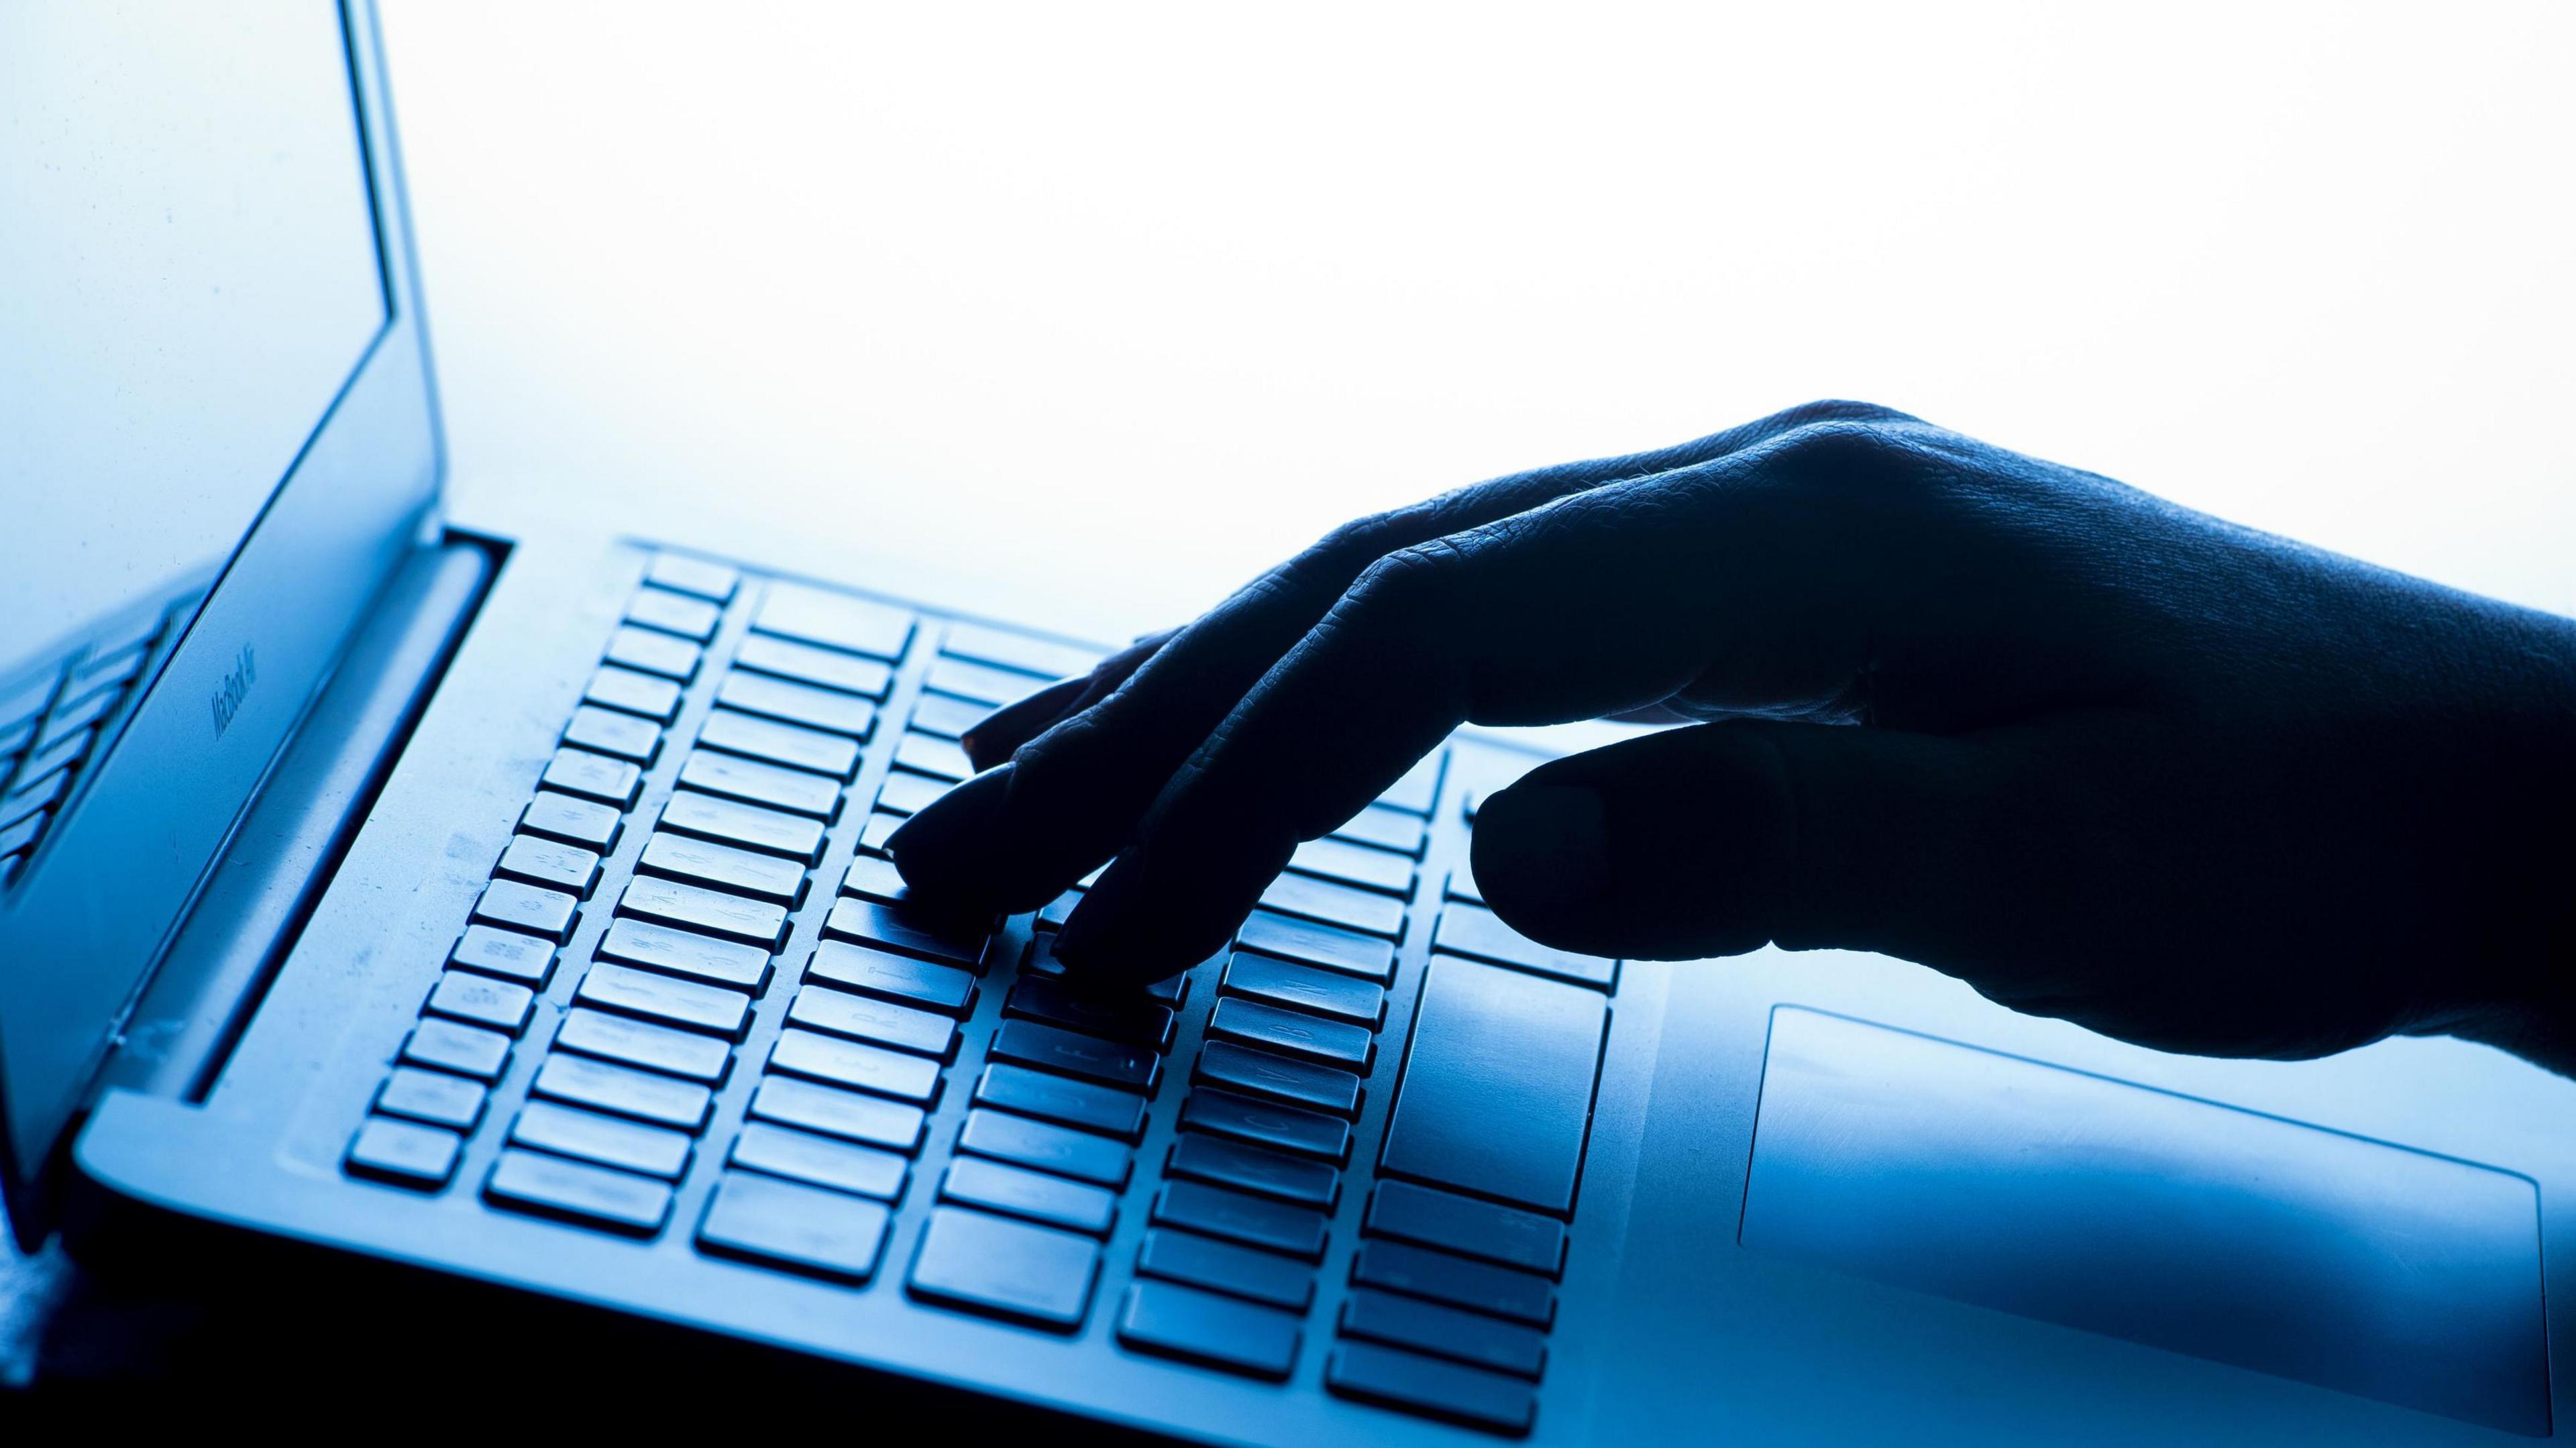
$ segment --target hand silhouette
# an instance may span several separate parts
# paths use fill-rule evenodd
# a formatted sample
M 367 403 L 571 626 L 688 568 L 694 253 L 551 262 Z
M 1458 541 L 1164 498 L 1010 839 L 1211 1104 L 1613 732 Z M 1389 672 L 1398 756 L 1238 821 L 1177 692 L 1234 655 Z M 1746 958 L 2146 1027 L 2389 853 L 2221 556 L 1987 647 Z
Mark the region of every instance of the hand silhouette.
M 891 852 L 914 888 L 988 909 L 1032 910 L 1114 855 L 1060 937 L 1066 965 L 1104 982 L 1156 979 L 1217 950 L 1296 844 L 1340 825 L 1463 721 L 1511 726 L 1613 716 L 1700 721 L 1546 764 L 1484 804 L 1473 863 L 1492 908 L 1539 942 L 1613 957 L 1692 958 L 1778 945 L 1881 950 L 1957 976 L 1998 1002 L 2169 1050 L 2285 1058 L 2327 1053 L 2398 1032 L 2470 1034 L 2564 1067 L 2576 1054 L 2576 624 L 2447 589 L 2193 513 L 2099 476 L 2014 454 L 1875 406 L 1821 402 L 1671 450 L 1506 477 L 1344 527 L 1176 633 L 1156 637 L 983 723 L 969 742 L 983 773 L 898 831 Z

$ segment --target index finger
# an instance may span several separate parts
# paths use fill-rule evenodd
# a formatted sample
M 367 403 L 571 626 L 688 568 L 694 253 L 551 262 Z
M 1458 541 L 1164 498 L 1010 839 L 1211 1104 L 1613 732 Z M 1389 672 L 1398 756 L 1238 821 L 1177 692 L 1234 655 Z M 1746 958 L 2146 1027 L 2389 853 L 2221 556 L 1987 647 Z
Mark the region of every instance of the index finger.
M 1136 840 L 1078 906 L 1056 944 L 1060 960 L 1099 976 L 1150 980 L 1188 966 L 1219 948 L 1301 842 L 1327 833 L 1366 805 L 1464 721 L 1519 725 L 1596 717 L 1671 697 L 1706 666 L 1695 629 L 1624 627 L 1635 619 L 1674 617 L 1691 591 L 1706 587 L 1675 534 L 1626 496 L 1661 479 L 1613 486 L 1388 556 L 1373 566 L 1216 729 L 1155 801 Z
M 1560 497 L 1705 462 L 1818 419 L 1884 412 L 1857 404 L 1817 404 L 1662 451 L 1547 469 L 1491 481 L 1346 527 L 1241 591 L 1161 646 L 1121 686 L 1019 748 L 1010 762 L 963 784 L 901 827 L 889 842 L 893 858 L 914 889 L 979 910 L 1018 911 L 1040 907 L 1126 846 L 1155 796 L 1264 675 L 1316 625 L 1362 572 L 1392 551 L 1518 514 Z

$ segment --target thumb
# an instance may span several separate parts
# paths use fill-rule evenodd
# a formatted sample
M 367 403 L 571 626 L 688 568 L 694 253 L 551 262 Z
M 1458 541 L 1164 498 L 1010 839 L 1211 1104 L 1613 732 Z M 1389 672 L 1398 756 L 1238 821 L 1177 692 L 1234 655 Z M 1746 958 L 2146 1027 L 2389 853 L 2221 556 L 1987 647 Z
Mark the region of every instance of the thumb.
M 1936 965 L 1979 954 L 1981 936 L 2015 917 L 2002 893 L 2023 875 L 1994 858 L 1997 842 L 2026 832 L 1997 826 L 1997 816 L 2026 815 L 2007 755 L 1979 741 L 1862 727 L 1732 720 L 1664 731 L 1545 764 L 1481 805 L 1472 846 L 1474 872 L 1490 907 L 1520 933 L 1557 948 L 1625 958 L 1676 959 L 1743 953 L 1767 944 L 1880 950 Z

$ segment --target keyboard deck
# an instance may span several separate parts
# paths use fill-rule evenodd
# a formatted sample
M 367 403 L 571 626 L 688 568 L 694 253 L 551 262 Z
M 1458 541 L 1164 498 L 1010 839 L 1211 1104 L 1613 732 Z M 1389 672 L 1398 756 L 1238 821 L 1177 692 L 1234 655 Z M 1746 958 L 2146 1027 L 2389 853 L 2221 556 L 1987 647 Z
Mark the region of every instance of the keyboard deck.
M 1083 648 L 667 552 L 653 555 L 516 828 L 344 1158 L 351 1176 L 416 1193 L 474 1192 L 487 1206 L 649 1242 L 682 1232 L 696 1252 L 1066 1334 L 1109 1312 L 1119 1346 L 1194 1371 L 1281 1384 L 1314 1352 L 1335 1395 L 1513 1436 L 1534 1426 L 1618 963 L 1548 950 L 1507 929 L 1482 903 L 1463 863 L 1474 803 L 1434 755 L 1333 836 L 1304 844 L 1225 951 L 1171 981 L 1117 1000 L 1068 989 L 1049 949 L 1078 889 L 1024 921 L 938 919 L 911 905 L 883 846 L 895 826 L 970 772 L 956 736 L 992 708 L 1097 661 Z M 1356 1240 L 1335 1240 L 1336 1209 L 1364 1194 Z M 1324 1275 L 1345 1285 L 1330 1321 L 1313 1321 Z

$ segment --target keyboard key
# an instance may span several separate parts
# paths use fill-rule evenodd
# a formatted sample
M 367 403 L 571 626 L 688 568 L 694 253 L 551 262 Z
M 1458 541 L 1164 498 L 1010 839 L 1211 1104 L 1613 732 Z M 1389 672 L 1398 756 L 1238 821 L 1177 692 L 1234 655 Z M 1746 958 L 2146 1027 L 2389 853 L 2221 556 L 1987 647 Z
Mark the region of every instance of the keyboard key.
M 891 860 L 861 854 L 853 859 L 843 875 L 840 892 L 892 906 L 902 906 L 909 902 L 909 886 Z
M 1033 941 L 1021 971 L 1023 979 L 1035 977 L 1061 982 L 1067 975 L 1065 968 L 1053 955 L 1054 938 L 1052 934 L 1040 934 Z M 1190 975 L 1185 972 L 1134 989 L 1131 1000 L 1158 1004 L 1176 1010 L 1186 997 Z
M 1265 1252 L 1174 1229 L 1160 1228 L 1146 1232 L 1135 1267 L 1139 1275 L 1178 1281 L 1303 1313 L 1314 1292 L 1314 1272 L 1305 1265 Z
M 485 1185 L 485 1196 L 497 1205 L 569 1217 L 594 1225 L 645 1235 L 657 1232 L 667 1218 L 673 1191 L 663 1182 L 529 1151 L 505 1149 Z
M 575 998 L 584 1004 L 739 1039 L 748 1020 L 752 998 L 740 992 L 674 978 L 654 972 L 602 962 L 593 966 L 585 976 Z
M 1450 1307 L 1360 1287 L 1343 1302 L 1338 1328 L 1344 1336 L 1371 1339 L 1534 1380 L 1542 1375 L 1546 1354 L 1545 1334 L 1527 1326 L 1500 1321 Z
M 1374 1239 L 1363 1242 L 1352 1267 L 1353 1282 L 1423 1297 L 1544 1328 L 1552 1322 L 1555 1308 L 1554 1289 L 1545 1278 L 1392 1240 Z
M 576 1055 L 558 1054 L 544 1061 L 531 1088 L 539 1095 L 636 1118 L 694 1133 L 704 1125 L 711 1109 L 712 1093 L 703 1085 Z
M 950 623 L 941 646 L 942 653 L 1049 678 L 1057 678 L 1090 672 L 1106 655 L 1086 647 L 961 621 Z
M 907 732 L 899 742 L 895 758 L 896 766 L 934 777 L 954 781 L 963 781 L 976 771 L 962 747 L 951 741 L 927 733 Z
M 1210 1036 L 1365 1073 L 1373 1059 L 1375 1039 L 1370 1030 L 1343 1022 L 1332 1021 L 1256 1001 L 1237 998 L 1218 1001 L 1206 1028 Z
M 1314 1261 L 1321 1258 L 1328 1233 L 1325 1214 L 1304 1207 L 1251 1196 L 1195 1182 L 1175 1181 L 1166 1183 L 1155 1196 L 1151 1217 L 1154 1224 L 1178 1227 Z
M 704 643 L 711 638 L 721 618 L 721 611 L 713 602 L 653 587 L 638 589 L 629 602 L 625 617 L 631 622 Z
M 1194 1079 L 1281 1103 L 1351 1117 L 1357 1116 L 1361 1097 L 1361 1079 L 1350 1072 L 1291 1059 L 1221 1041 L 1209 1041 L 1202 1047 Z
M 675 1181 L 684 1173 L 694 1146 L 688 1136 L 679 1132 L 542 1101 L 530 1101 L 512 1126 L 511 1140 L 517 1144 Z
M 939 798 L 951 787 L 950 782 L 918 774 L 898 770 L 889 774 L 880 789 L 874 806 L 880 812 L 907 816 L 920 811 Z
M 803 897 L 807 874 L 800 864 L 773 856 L 674 833 L 657 833 L 649 839 L 638 861 L 638 869 L 710 888 L 763 898 L 791 908 Z
M 911 729 L 947 738 L 959 738 L 992 711 L 990 706 L 972 700 L 929 692 L 921 696 L 908 723 Z
M 865 739 L 873 729 L 877 707 L 870 701 L 846 693 L 761 674 L 737 673 L 728 675 L 718 690 L 718 700 L 728 708 L 854 739 Z
M 523 1029 L 532 1012 L 534 995 L 526 986 L 461 972 L 444 972 L 428 998 L 426 1009 L 434 1013 L 493 1028 L 515 1036 Z
M 1339 1173 L 1332 1165 L 1192 1131 L 1181 1135 L 1169 1149 L 1166 1176 L 1194 1180 L 1273 1197 L 1329 1211 L 1338 1198 Z
M 1525 938 L 1502 923 L 1490 910 L 1461 902 L 1444 905 L 1435 928 L 1434 947 L 1440 951 L 1468 956 L 1607 991 L 1615 985 L 1617 961 L 1552 949 Z
M 1434 751 L 1420 760 L 1380 796 L 1378 803 L 1389 808 L 1427 817 L 1433 813 L 1447 754 L 1446 749 Z
M 99 692 L 129 683 L 139 672 L 149 655 L 149 649 L 139 643 L 126 647 L 104 644 L 95 646 L 88 658 L 75 669 L 62 687 L 61 700 L 56 706 L 58 714 L 66 704 L 86 699 Z
M 943 1176 L 940 1199 L 979 1207 L 1105 1238 L 1116 1219 L 1116 1195 L 1110 1191 L 988 1160 L 965 1156 L 952 1161 Z
M 756 1174 L 730 1173 L 722 1176 L 695 1238 L 702 1250 L 851 1281 L 864 1281 L 874 1273 L 888 1235 L 892 1214 L 878 1203 Z
M 693 752 L 683 765 L 678 782 L 691 788 L 827 821 L 837 812 L 841 783 L 829 776 L 714 752 Z
M 402 1051 L 402 1060 L 487 1081 L 497 1080 L 506 1065 L 511 1046 L 509 1036 L 447 1020 L 432 1018 L 423 1020 L 411 1031 Z
M 846 782 L 856 770 L 861 746 L 850 738 L 726 709 L 716 709 L 706 718 L 699 735 L 701 745 L 786 766 L 822 773 Z
M 42 712 L 54 696 L 57 676 L 50 668 L 39 674 L 24 677 L 0 694 L 0 736 L 5 736 L 8 731 L 29 722 Z M 6 747 L 6 737 L 0 737 L 0 747 Z
M 792 1028 L 781 1033 L 770 1055 L 770 1068 L 928 1106 L 936 1101 L 941 1083 L 939 1063 L 928 1058 Z
M 1013 1061 L 1066 1075 L 1075 1076 L 1150 1095 L 1159 1080 L 1161 1061 L 1151 1050 L 1097 1039 L 1032 1020 L 1005 1020 L 995 1032 L 987 1054 L 995 1061 Z
M 890 836 L 904 822 L 905 816 L 873 811 L 863 824 L 859 844 L 861 850 L 873 855 L 885 855 Z
M 765 1123 L 752 1121 L 744 1126 L 734 1142 L 731 1160 L 736 1165 L 889 1202 L 900 1200 L 911 1166 L 903 1156 Z
M 622 918 L 614 921 L 596 949 L 598 956 L 758 993 L 766 984 L 772 957 L 760 947 L 688 932 L 638 919 Z
M 556 957 L 556 947 L 552 941 L 531 935 L 478 924 L 467 927 L 450 957 L 452 965 L 518 982 L 538 991 L 544 989 Z
M 802 987 L 790 1006 L 789 1019 L 799 1025 L 921 1054 L 945 1061 L 957 1047 L 956 1023 L 943 1016 L 811 984 Z
M 916 912 L 904 911 L 845 896 L 834 901 L 823 930 L 826 934 L 901 953 L 914 955 L 971 970 L 980 970 L 988 933 L 973 927 L 934 921 Z
M 32 784 L 20 786 L 0 800 L 0 826 L 14 825 L 48 808 L 60 799 L 69 782 L 69 769 L 56 768 Z
M 1041 931 L 1061 929 L 1086 892 L 1079 890 L 1068 890 L 1040 909 L 1034 922 L 1034 928 Z
M 1185 1098 L 1181 1124 L 1185 1128 L 1338 1163 L 1347 1158 L 1350 1140 L 1350 1123 L 1331 1116 L 1253 1099 L 1211 1087 L 1201 1087 Z
M 544 771 L 541 782 L 554 789 L 606 802 L 622 810 L 632 807 L 641 787 L 642 772 L 631 762 L 572 747 L 557 748 Z
M 1355 1341 L 1338 1344 L 1328 1359 L 1325 1376 L 1327 1388 L 1334 1393 L 1514 1436 L 1529 1433 L 1536 1414 L 1535 1390 L 1525 1381 L 1378 1345 Z
M 1303 1010 L 1374 1030 L 1382 1023 L 1386 1004 L 1385 990 L 1372 983 L 1330 971 L 1317 970 L 1253 954 L 1236 954 L 1229 959 L 1220 986 L 1227 994 Z
M 529 835 L 515 835 L 495 867 L 499 875 L 562 891 L 578 898 L 587 897 L 599 873 L 600 856 L 587 849 Z
M 602 665 L 585 689 L 585 699 L 591 703 L 625 711 L 667 725 L 677 714 L 683 695 L 682 687 L 672 680 L 611 665 Z
M 789 926 L 787 911 L 776 904 L 662 879 L 640 876 L 630 880 L 621 893 L 617 907 L 620 914 L 645 917 L 673 925 L 750 942 L 773 952 L 783 945 Z
M 683 683 L 694 677 L 703 653 L 697 644 L 654 630 L 621 624 L 612 636 L 605 656 L 612 662 L 634 670 L 670 678 Z
M 1561 1222 L 1528 1212 L 1404 1182 L 1382 1180 L 1372 1194 L 1364 1229 L 1368 1234 L 1392 1237 L 1554 1277 L 1561 1275 L 1565 1238 Z
M 452 1132 L 410 1122 L 377 1117 L 368 1120 L 354 1139 L 344 1162 L 349 1172 L 431 1190 L 447 1184 L 461 1151 L 461 1139 Z
M 932 1212 L 910 1272 L 909 1289 L 914 1296 L 949 1306 L 999 1315 L 1067 1331 L 1077 1328 L 1085 1315 L 1098 1263 L 1098 1246 L 1090 1237 L 955 1207 L 941 1207 Z
M 735 667 L 774 675 L 880 700 L 888 693 L 894 670 L 884 662 L 756 633 L 743 639 L 735 658 Z
M 976 992 L 975 977 L 963 970 L 844 942 L 827 940 L 818 945 L 806 969 L 807 978 L 825 981 L 835 986 L 953 1016 L 963 1016 L 971 1010 Z
M 587 704 L 577 707 L 562 736 L 565 743 L 600 753 L 630 760 L 647 768 L 658 755 L 662 737 L 661 728 L 649 721 L 631 714 Z
M 1419 859 L 1427 843 L 1428 829 L 1425 819 L 1380 805 L 1371 805 L 1333 831 L 1330 838 L 1381 848 Z
M 494 880 L 486 886 L 473 911 L 473 918 L 524 933 L 542 936 L 559 944 L 569 938 L 579 901 L 572 895 L 508 880 Z
M 1405 906 L 1401 901 L 1325 881 L 1283 873 L 1263 891 L 1259 903 L 1267 910 L 1400 940 L 1405 922 Z
M 1158 1053 L 1168 1051 L 1176 1032 L 1175 1012 L 1139 995 L 1109 1001 L 1077 995 L 1058 981 L 1041 976 L 1021 979 L 1012 988 L 1005 1002 L 1005 1014 L 1036 1020 L 1095 1037 L 1121 1042 Z
M 481 1118 L 487 1089 L 478 1082 L 441 1072 L 398 1065 L 381 1088 L 373 1107 L 379 1113 L 415 1119 L 469 1133 Z
M 1380 1163 L 1383 1170 L 1558 1214 L 1572 1211 L 1608 1015 L 1608 1001 L 1595 991 L 1453 957 L 1435 956 L 1428 966 L 1407 1059 Z
M 1132 1141 L 1142 1135 L 1146 1114 L 1145 1100 L 1122 1090 L 1063 1078 L 1009 1064 L 988 1065 L 977 1080 L 974 1102 Z
M 914 620 L 909 610 L 791 582 L 772 581 L 755 620 L 755 630 L 889 660 L 900 658 L 913 630 Z
M 739 578 L 738 570 L 729 565 L 673 553 L 656 553 L 648 564 L 645 577 L 649 583 L 723 603 L 731 600 Z
M 1412 860 L 1391 852 L 1327 838 L 1303 842 L 1297 846 L 1287 869 L 1409 899 L 1418 875 Z
M 1237 935 L 1237 945 L 1245 950 L 1345 972 L 1384 985 L 1392 982 L 1396 950 L 1390 942 L 1257 910 L 1247 916 Z
M 794 858 L 810 866 L 819 862 L 825 839 L 825 827 L 815 820 L 683 789 L 674 792 L 661 810 L 660 827 Z
M 603 855 L 613 848 L 623 828 L 620 811 L 602 803 L 540 789 L 523 812 L 518 827 L 523 832 L 549 837 Z
M 111 683 L 92 688 L 86 686 L 77 672 L 67 685 L 62 698 L 50 712 L 33 745 L 40 758 L 49 750 L 78 734 L 85 736 L 80 743 L 71 746 L 67 751 L 53 756 L 56 761 L 84 756 L 95 725 L 120 703 L 123 692 Z
M 1302 1336 L 1299 1317 L 1274 1309 L 1165 1282 L 1141 1281 L 1128 1286 L 1116 1329 L 1121 1344 L 1141 1351 L 1178 1357 L 1268 1380 L 1284 1380 L 1293 1367 Z
M 762 1081 L 750 1105 L 751 1115 L 816 1132 L 910 1154 L 918 1151 L 924 1130 L 925 1114 L 915 1106 L 786 1077 L 769 1077 Z
M 576 1006 L 568 1012 L 555 1040 L 556 1047 L 657 1070 L 711 1084 L 720 1082 L 727 1072 L 732 1048 L 723 1040 Z
M 1133 1153 L 1125 1146 L 1102 1137 L 1003 1112 L 976 1108 L 969 1112 L 957 1143 L 960 1151 L 1016 1163 L 1116 1189 L 1125 1186 L 1132 1169 Z
M 1035 675 L 952 657 L 942 657 L 933 664 L 925 684 L 929 689 L 989 706 L 996 706 L 1015 701 L 1055 681 L 1051 677 Z

